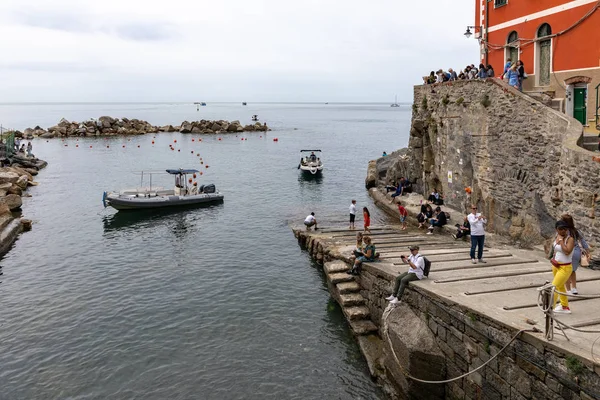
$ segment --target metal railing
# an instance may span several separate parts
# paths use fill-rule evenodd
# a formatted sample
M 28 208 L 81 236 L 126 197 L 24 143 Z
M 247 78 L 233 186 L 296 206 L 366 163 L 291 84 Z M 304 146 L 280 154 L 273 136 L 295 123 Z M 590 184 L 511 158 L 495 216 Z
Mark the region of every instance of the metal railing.
M 15 152 L 15 139 L 14 130 L 7 129 L 0 125 L 0 159 L 10 158 Z
M 596 85 L 596 129 L 600 129 L 600 121 L 598 118 L 598 112 L 600 109 L 600 100 L 598 97 L 598 95 L 600 91 L 600 82 L 597 87 Z

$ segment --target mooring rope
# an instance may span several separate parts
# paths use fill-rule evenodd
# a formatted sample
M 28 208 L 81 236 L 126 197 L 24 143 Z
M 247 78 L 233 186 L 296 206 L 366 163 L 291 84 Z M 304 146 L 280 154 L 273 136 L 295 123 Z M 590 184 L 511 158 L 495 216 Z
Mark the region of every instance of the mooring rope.
M 559 329 L 564 332 L 563 326 L 572 330 L 584 333 L 600 333 L 600 329 L 583 329 L 572 326 L 562 321 L 555 316 L 552 304 L 554 304 L 553 300 L 555 294 L 578 298 L 584 298 L 588 299 L 593 298 L 600 298 L 600 295 L 579 295 L 564 293 L 556 290 L 556 286 L 551 283 L 548 283 L 538 288 L 537 306 L 543 313 L 559 325 Z M 547 307 L 543 307 L 543 294 L 549 291 L 550 293 L 550 300 Z
M 395 360 L 405 377 L 420 383 L 433 384 L 443 384 L 453 382 L 461 379 L 481 369 L 494 360 L 508 348 L 510 344 L 524 332 L 541 332 L 536 328 L 519 330 L 505 346 L 501 350 L 480 366 L 460 376 L 446 380 L 436 381 L 425 380 L 414 377 L 408 373 L 401 363 L 396 354 L 389 337 L 389 325 L 387 320 L 391 312 L 395 308 L 393 305 L 389 304 L 384 311 L 382 318 L 383 320 L 384 333 Z

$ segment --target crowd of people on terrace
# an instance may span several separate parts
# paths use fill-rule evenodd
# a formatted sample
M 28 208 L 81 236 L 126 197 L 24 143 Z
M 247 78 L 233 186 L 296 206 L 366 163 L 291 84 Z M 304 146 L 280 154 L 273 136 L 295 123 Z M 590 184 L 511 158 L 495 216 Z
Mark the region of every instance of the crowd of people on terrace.
M 437 72 L 431 71 L 429 75 L 423 77 L 423 84 L 433 84 L 451 81 L 494 78 L 496 77 L 494 68 L 490 65 L 485 65 L 481 63 L 478 68 L 475 64 L 468 65 L 462 70 L 458 72 L 450 68 L 446 71 L 442 69 L 437 70 Z M 519 60 L 515 62 L 508 58 L 503 68 L 502 74 L 497 77 L 503 79 L 511 86 L 522 91 L 523 80 L 527 79 L 527 75 L 525 71 L 523 62 Z

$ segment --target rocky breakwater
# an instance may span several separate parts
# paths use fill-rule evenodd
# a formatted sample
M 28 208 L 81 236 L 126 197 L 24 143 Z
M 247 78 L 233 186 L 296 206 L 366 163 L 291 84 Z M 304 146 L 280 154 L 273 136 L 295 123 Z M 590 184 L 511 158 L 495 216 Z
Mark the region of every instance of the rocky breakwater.
M 204 134 L 252 132 L 269 130 L 266 124 L 259 123 L 244 125 L 237 121 L 216 120 L 184 121 L 178 126 L 169 125 L 161 126 L 155 126 L 146 121 L 136 119 L 120 118 L 114 118 L 107 116 L 102 116 L 96 120 L 92 119 L 83 122 L 69 121 L 63 118 L 59 123 L 46 129 L 40 127 L 28 128 L 23 132 L 15 131 L 15 136 L 28 139 L 36 137 L 45 138 L 80 136 L 143 135 L 148 133 L 169 132 L 194 133 Z
M 33 178 L 38 174 L 39 169 L 43 168 L 48 164 L 44 161 L 33 157 L 28 157 L 17 155 L 12 158 L 10 166 L 0 168 L 0 256 L 6 253 L 19 234 L 24 230 L 31 230 L 31 221 L 27 219 L 21 218 L 22 197 L 29 197 L 26 191 L 29 186 L 37 185 Z
M 206 134 L 221 133 L 231 133 L 252 132 L 256 131 L 258 132 L 270 130 L 266 124 L 261 124 L 259 121 L 254 124 L 243 125 L 237 120 L 231 122 L 223 120 L 213 121 L 205 120 L 189 122 L 184 120 L 178 130 L 182 133 L 202 133 Z M 174 131 L 178 129 L 169 125 L 168 127 L 161 127 L 161 130 L 166 131 Z

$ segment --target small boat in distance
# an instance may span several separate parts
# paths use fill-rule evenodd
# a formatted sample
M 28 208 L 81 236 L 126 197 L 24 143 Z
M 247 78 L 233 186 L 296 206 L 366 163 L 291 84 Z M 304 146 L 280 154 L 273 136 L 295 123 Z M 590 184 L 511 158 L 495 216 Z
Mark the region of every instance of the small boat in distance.
M 205 102 L 201 102 L 200 106 L 201 105 L 202 106 L 206 106 L 207 104 Z
M 258 121 L 259 119 L 258 120 L 258 115 L 252 115 L 252 121 Z
M 102 200 L 104 207 L 110 206 L 118 210 L 138 210 L 169 207 L 179 207 L 206 203 L 219 202 L 223 201 L 224 197 L 219 191 L 217 191 L 214 184 L 204 185 L 198 187 L 196 183 L 192 184 L 192 179 L 187 180 L 187 175 L 193 174 L 194 175 L 200 171 L 193 169 L 169 169 L 165 171 L 175 178 L 175 185 L 173 190 L 166 190 L 161 187 L 156 187 L 152 188 L 152 174 L 149 174 L 150 178 L 150 186 L 133 189 L 124 190 L 119 192 L 104 192 Z M 142 171 L 142 183 L 144 175 Z
M 242 105 L 245 106 L 248 104 L 246 102 L 242 102 Z
M 314 152 L 321 153 L 321 150 L 301 150 L 302 156 L 298 167 L 304 174 L 311 175 L 320 175 L 323 170 L 323 164 L 320 159 Z
M 400 107 L 400 106 L 397 102 L 397 96 L 396 94 L 394 103 L 389 106 L 391 107 Z

